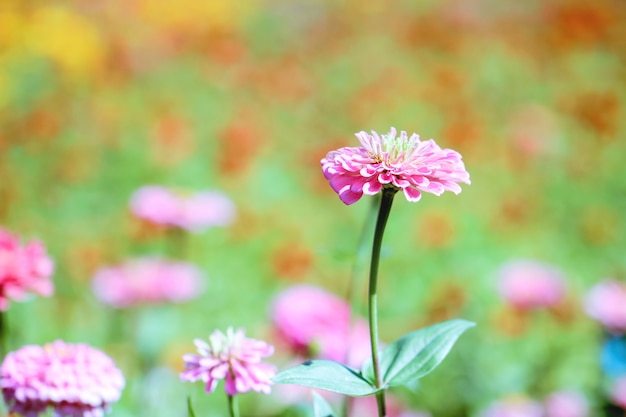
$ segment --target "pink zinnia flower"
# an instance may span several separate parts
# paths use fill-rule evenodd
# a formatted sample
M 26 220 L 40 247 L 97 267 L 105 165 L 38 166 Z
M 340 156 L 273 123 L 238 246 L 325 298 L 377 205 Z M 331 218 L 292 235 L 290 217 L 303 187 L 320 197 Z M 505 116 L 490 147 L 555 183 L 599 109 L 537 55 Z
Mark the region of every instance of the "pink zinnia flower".
M 53 294 L 54 288 L 50 278 L 54 268 L 52 260 L 48 257 L 44 246 L 38 241 L 32 241 L 22 246 L 19 237 L 6 230 L 0 228 L 0 311 L 8 310 L 9 300 L 24 300 L 29 293 L 35 293 L 45 297 Z
M 548 396 L 544 402 L 545 414 L 546 417 L 588 417 L 590 412 L 589 408 L 589 404 L 586 398 L 580 393 L 576 391 L 566 390 L 554 392 Z
M 189 231 L 200 232 L 210 227 L 221 226 L 226 226 L 232 223 L 235 217 L 235 206 L 231 199 L 223 193 L 218 191 L 203 191 L 187 194 L 179 193 L 167 188 L 158 186 L 146 186 L 137 190 L 131 198 L 131 211 L 138 217 L 155 224 L 172 227 L 178 227 Z
M 183 302 L 195 298 L 201 293 L 203 285 L 203 274 L 198 268 L 191 264 L 183 262 L 173 262 L 158 258 L 147 257 L 127 261 L 121 265 L 103 268 L 95 274 L 92 284 L 95 295 L 103 302 L 117 308 L 126 308 L 137 304 L 150 303 Z
M 599 322 L 608 330 L 613 333 L 619 334 L 626 333 L 626 284 L 615 280 L 607 279 L 593 286 L 586 297 L 585 306 L 586 313 L 591 317 Z
M 52 407 L 55 416 L 87 417 L 100 417 L 109 409 L 111 404 L 119 400 L 125 381 L 121 372 L 106 354 L 85 344 L 67 344 L 61 340 L 43 346 L 29 345 L 8 354 L 0 367 L 0 387 L 10 412 L 32 417 L 45 413 L 48 407 Z
M 517 308 L 524 310 L 554 306 L 562 300 L 565 294 L 565 278 L 561 270 L 549 264 L 528 260 L 514 260 L 505 264 L 499 271 L 499 287 L 501 295 L 508 303 Z
M 206 392 L 214 392 L 219 379 L 225 379 L 225 390 L 228 395 L 233 395 L 252 391 L 270 394 L 271 378 L 276 374 L 276 368 L 272 365 L 261 362 L 263 358 L 273 355 L 273 346 L 261 340 L 246 338 L 244 330 L 240 329 L 236 331 L 229 327 L 225 334 L 217 329 L 209 336 L 208 343 L 200 338 L 194 341 L 199 354 L 185 354 L 183 358 L 185 365 L 185 370 L 179 375 L 183 381 L 194 382 L 201 379 L 206 385 Z
M 364 131 L 355 134 L 361 143 L 362 147 L 344 147 L 330 152 L 321 161 L 323 173 L 333 189 L 344 203 L 348 205 L 355 203 L 365 194 L 372 195 L 377 194 L 384 187 L 390 187 L 402 190 L 408 201 L 415 202 L 420 200 L 422 191 L 440 195 L 447 190 L 457 194 L 461 192 L 460 182 L 470 184 L 470 178 L 458 152 L 448 149 L 441 149 L 433 140 L 421 141 L 418 134 L 408 135 L 405 131 L 401 131 L 400 136 L 396 138 L 396 128 L 391 128 L 389 133 L 380 135 L 373 130 L 371 135 Z
M 275 298 L 272 308 L 272 318 L 279 337 L 297 354 L 307 357 L 316 357 L 341 362 L 348 362 L 348 366 L 360 366 L 365 359 L 370 356 L 369 343 L 369 332 L 368 327 L 364 320 L 357 320 L 354 326 L 350 330 L 350 307 L 346 301 L 323 289 L 310 285 L 298 285 L 285 290 Z

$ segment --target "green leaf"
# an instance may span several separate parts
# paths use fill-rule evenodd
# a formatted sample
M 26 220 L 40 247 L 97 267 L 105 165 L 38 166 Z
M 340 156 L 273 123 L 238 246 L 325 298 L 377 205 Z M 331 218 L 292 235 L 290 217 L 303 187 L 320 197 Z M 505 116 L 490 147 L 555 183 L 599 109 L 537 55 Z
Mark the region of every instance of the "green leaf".
M 190 396 L 188 396 L 187 399 L 187 405 L 188 417 L 195 417 L 195 413 L 194 413 L 192 405 Z
M 317 393 L 313 391 L 312 393 L 313 397 L 313 401 L 314 417 L 336 417 L 331 407 L 328 403 L 322 396 Z
M 384 387 L 391 386 L 405 385 L 426 375 L 436 368 L 448 354 L 454 344 L 463 332 L 476 324 L 465 320 L 456 319 L 440 323 L 409 333 L 384 348 L 380 353 L 380 369 Z M 371 358 L 363 364 L 361 374 L 370 381 L 375 381 Z
M 373 394 L 380 390 L 373 386 L 356 371 L 346 366 L 336 362 L 325 360 L 313 360 L 285 370 L 277 374 L 273 379 L 274 382 L 284 384 L 293 384 L 331 391 L 351 396 L 365 396 Z

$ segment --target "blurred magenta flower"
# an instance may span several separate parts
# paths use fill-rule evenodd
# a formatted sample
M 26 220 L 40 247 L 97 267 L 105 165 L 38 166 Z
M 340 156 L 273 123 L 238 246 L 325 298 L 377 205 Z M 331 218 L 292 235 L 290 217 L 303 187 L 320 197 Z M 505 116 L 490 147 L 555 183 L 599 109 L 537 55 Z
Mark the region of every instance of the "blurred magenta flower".
M 140 218 L 155 224 L 172 227 L 176 227 L 195 232 L 200 232 L 210 227 L 230 225 L 234 220 L 236 211 L 235 206 L 231 199 L 223 193 L 218 191 L 202 191 L 190 194 L 180 193 L 165 187 L 151 185 L 140 188 L 132 195 L 130 205 L 132 213 Z
M 406 131 L 401 131 L 400 136 L 396 138 L 396 129 L 392 127 L 389 133 L 380 135 L 373 130 L 371 135 L 364 131 L 355 134 L 361 143 L 362 147 L 344 147 L 330 152 L 321 161 L 322 169 L 325 177 L 343 202 L 348 205 L 355 203 L 365 194 L 372 195 L 377 194 L 384 187 L 391 187 L 401 189 L 408 201 L 415 202 L 420 200 L 422 191 L 440 195 L 447 190 L 457 194 L 461 192 L 460 182 L 470 184 L 470 178 L 458 152 L 448 149 L 441 149 L 433 140 L 421 141 L 415 132 L 409 137 Z
M 544 402 L 545 417 L 588 417 L 590 414 L 590 408 L 587 399 L 578 391 L 567 390 L 555 391 L 547 397 Z
M 357 320 L 350 332 L 350 307 L 346 301 L 321 288 L 310 285 L 298 285 L 289 288 L 278 295 L 273 302 L 272 311 L 272 319 L 277 332 L 280 339 L 285 342 L 294 353 L 307 357 L 317 357 L 343 363 L 347 361 L 349 366 L 360 366 L 365 359 L 370 356 L 368 325 L 363 319 Z
M 111 404 L 119 400 L 125 381 L 121 372 L 106 354 L 85 344 L 68 344 L 59 340 L 43 346 L 28 345 L 8 354 L 0 367 L 0 386 L 6 403 L 10 412 L 31 417 L 35 417 L 46 412 L 47 407 L 53 407 L 54 416 L 89 417 L 99 417 L 109 410 Z
M 31 241 L 25 245 L 21 245 L 20 238 L 4 229 L 0 228 L 0 311 L 8 310 L 10 300 L 23 300 L 30 293 L 35 293 L 42 296 L 49 296 L 53 294 L 54 288 L 50 277 L 54 269 L 53 261 L 49 258 L 43 245 L 38 241 Z
M 181 380 L 191 382 L 202 380 L 206 385 L 206 392 L 210 393 L 214 391 L 220 379 L 225 379 L 225 390 L 228 395 L 232 396 L 239 393 L 244 393 L 251 390 L 268 394 L 270 393 L 271 379 L 276 373 L 276 369 L 273 365 L 261 362 L 263 358 L 270 356 L 275 352 L 273 346 L 261 340 L 246 338 L 244 330 L 240 329 L 236 331 L 230 326 L 225 333 L 217 329 L 208 337 L 208 342 L 197 338 L 194 342 L 199 354 L 185 354 L 183 358 L 185 365 L 185 369 L 180 375 Z
M 586 297 L 585 304 L 585 310 L 588 315 L 599 322 L 609 331 L 616 334 L 621 334 L 626 333 L 626 284 L 617 280 L 606 279 L 592 287 Z
M 479 417 L 543 417 L 543 412 L 542 407 L 538 402 L 522 396 L 512 396 L 492 403 L 489 407 L 479 414 Z
M 203 286 L 203 274 L 198 268 L 189 263 L 168 261 L 160 258 L 147 257 L 129 260 L 120 265 L 102 268 L 94 275 L 92 283 L 93 291 L 99 300 L 116 308 L 127 308 L 138 304 L 151 303 L 183 302 L 195 298 L 201 293 Z
M 548 264 L 530 260 L 514 260 L 506 263 L 499 271 L 499 289 L 502 296 L 509 304 L 518 309 L 527 310 L 553 306 L 559 303 L 565 296 L 565 277 L 560 269 Z

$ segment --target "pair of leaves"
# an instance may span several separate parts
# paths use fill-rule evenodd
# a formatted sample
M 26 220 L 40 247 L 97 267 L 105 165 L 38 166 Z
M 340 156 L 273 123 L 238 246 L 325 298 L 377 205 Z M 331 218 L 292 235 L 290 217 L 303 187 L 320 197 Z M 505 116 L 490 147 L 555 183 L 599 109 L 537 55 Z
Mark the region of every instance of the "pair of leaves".
M 284 384 L 294 384 L 331 391 L 351 396 L 367 396 L 392 386 L 405 385 L 426 375 L 435 369 L 448 354 L 454 344 L 463 332 L 476 324 L 465 320 L 455 319 L 412 332 L 400 338 L 383 349 L 380 353 L 380 368 L 382 383 L 382 387 L 376 387 L 373 366 L 371 359 L 367 360 L 363 365 L 360 372 L 333 361 L 321 360 L 309 361 L 295 367 L 282 371 L 273 378 L 274 382 Z

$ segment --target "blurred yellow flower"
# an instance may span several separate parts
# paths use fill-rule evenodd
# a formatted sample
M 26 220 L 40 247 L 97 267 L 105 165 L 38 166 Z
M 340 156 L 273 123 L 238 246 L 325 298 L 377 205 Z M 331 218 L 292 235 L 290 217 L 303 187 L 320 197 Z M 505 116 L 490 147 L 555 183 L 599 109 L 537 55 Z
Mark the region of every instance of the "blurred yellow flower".
M 92 75 L 99 70 L 103 60 L 104 50 L 103 40 L 98 30 L 87 18 L 61 6 L 52 5 L 39 7 L 30 15 L 24 30 L 24 45 L 28 52 L 49 58 L 59 66 L 60 70 L 70 76 L 82 77 Z

